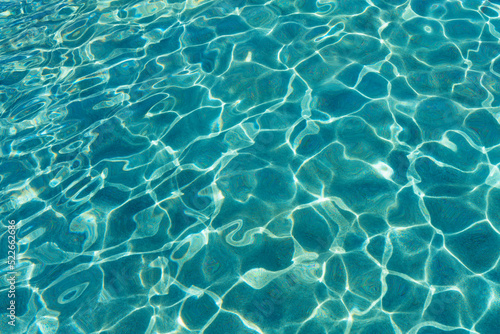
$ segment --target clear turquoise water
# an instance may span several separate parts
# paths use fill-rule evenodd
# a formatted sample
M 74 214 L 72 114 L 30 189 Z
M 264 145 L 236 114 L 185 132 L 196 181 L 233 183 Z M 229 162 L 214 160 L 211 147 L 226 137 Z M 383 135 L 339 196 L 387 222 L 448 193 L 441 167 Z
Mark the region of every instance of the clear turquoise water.
M 44 1 L 0 2 L 0 196 L 2 277 L 0 333 L 42 334 L 243 333 L 500 334 L 500 1 L 377 0 L 289 1 L 236 0 L 218 1 Z M 7 221 L 16 220 L 17 244 L 16 328 L 7 325 Z

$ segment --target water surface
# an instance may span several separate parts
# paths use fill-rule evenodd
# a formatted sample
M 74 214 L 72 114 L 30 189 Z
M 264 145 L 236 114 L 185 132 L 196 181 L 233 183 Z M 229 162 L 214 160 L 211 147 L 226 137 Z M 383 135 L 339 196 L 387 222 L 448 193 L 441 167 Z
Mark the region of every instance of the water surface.
M 6 308 L 2 307 L 1 333 L 62 334 L 220 333 L 319 334 L 329 333 L 500 334 L 500 1 L 395 0 L 269 1 L 256 0 L 46 1 L 0 2 L 0 215 L 2 219 L 2 256 L 7 252 L 7 221 L 16 220 L 18 236 L 16 308 L 16 328 L 7 325 Z M 2 266 L 2 305 L 7 305 L 7 270 Z

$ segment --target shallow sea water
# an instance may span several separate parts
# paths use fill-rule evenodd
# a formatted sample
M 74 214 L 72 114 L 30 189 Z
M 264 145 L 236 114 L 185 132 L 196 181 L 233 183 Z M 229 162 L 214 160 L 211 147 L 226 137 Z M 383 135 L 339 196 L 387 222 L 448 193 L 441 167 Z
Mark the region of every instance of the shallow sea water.
M 264 334 L 391 333 L 432 334 L 500 334 L 500 1 L 384 0 L 67 1 L 0 1 L 0 145 L 1 289 L 0 332 L 40 334 L 136 334 L 149 333 Z M 7 225 L 14 219 L 17 235 L 16 295 L 16 328 L 8 325 Z

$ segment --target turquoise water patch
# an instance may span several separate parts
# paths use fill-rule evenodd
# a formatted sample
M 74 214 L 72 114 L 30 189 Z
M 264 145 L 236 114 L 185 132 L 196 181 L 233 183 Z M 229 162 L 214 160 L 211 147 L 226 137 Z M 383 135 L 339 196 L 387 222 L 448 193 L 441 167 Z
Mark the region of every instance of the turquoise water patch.
M 500 324 L 500 1 L 468 0 L 197 0 L 57 1 L 0 2 L 0 198 L 2 273 L 0 333 L 42 334 L 154 334 L 159 333 L 262 334 L 499 334 Z M 9 252 L 15 225 L 15 262 Z M 6 309 L 15 300 L 15 311 Z

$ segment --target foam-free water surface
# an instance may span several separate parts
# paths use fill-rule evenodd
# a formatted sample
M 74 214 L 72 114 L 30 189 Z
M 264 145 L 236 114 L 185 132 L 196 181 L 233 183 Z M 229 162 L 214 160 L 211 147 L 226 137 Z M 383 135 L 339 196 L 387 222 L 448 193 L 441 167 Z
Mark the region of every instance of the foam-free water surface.
M 496 0 L 333 0 L 263 1 L 259 0 L 41 1 L 0 2 L 0 198 L 2 275 L 0 333 L 44 334 L 241 333 L 292 334 L 360 333 L 371 334 L 500 333 L 500 2 Z M 9 225 L 12 220 L 16 230 L 16 266 L 7 267 Z M 10 272 L 15 272 L 15 327 L 9 324 L 9 306 Z

